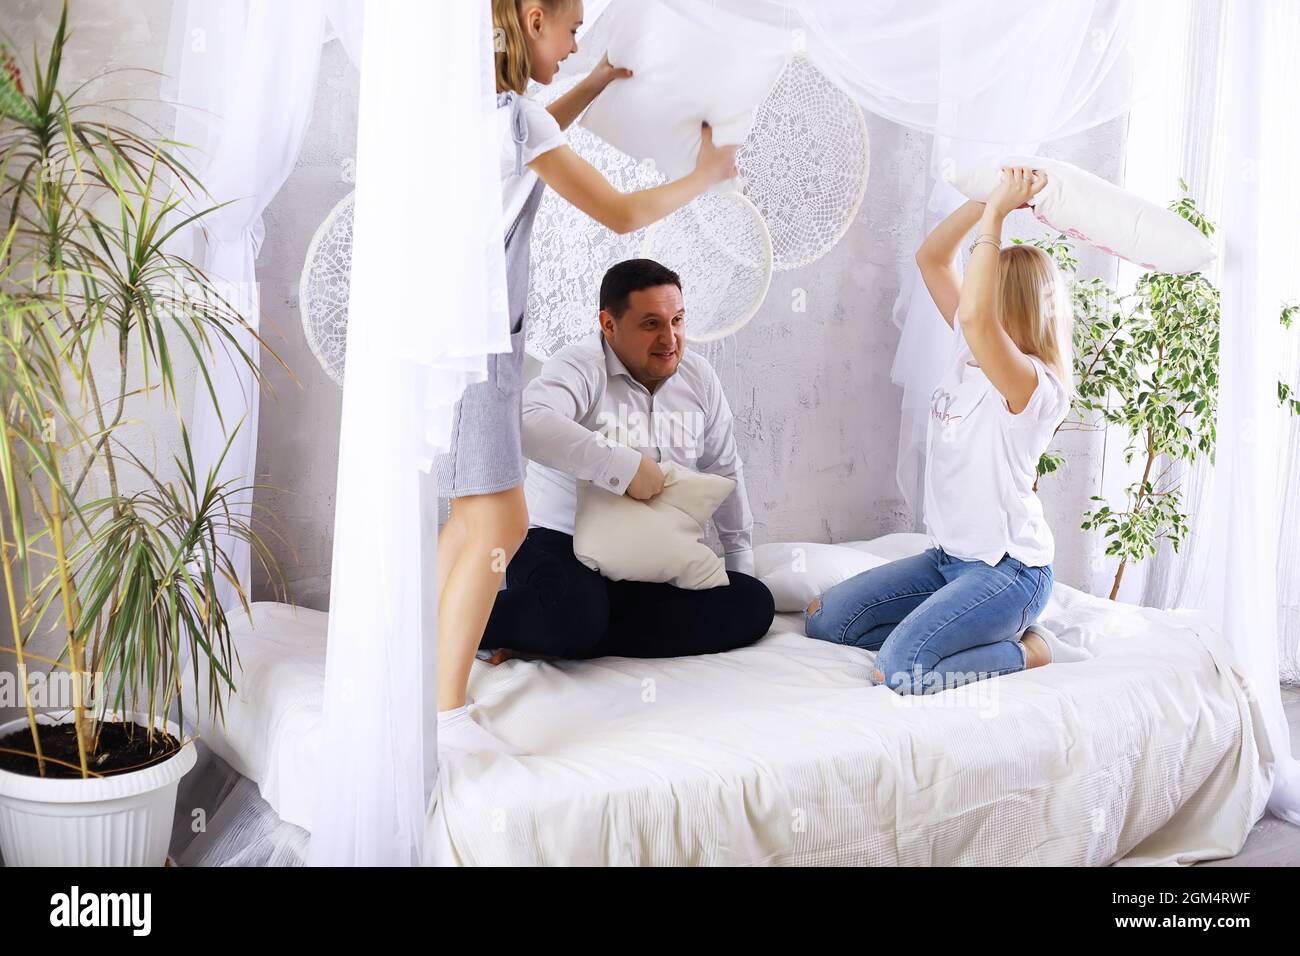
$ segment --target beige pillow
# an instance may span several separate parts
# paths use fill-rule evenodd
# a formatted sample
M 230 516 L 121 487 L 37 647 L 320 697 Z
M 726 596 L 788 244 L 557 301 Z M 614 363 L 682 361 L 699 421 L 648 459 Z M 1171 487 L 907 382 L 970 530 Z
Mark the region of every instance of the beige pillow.
M 696 472 L 672 463 L 666 465 L 664 491 L 648 502 L 590 487 L 590 482 L 578 482 L 573 552 L 580 562 L 609 579 L 668 583 L 684 589 L 706 589 L 729 584 L 723 559 L 703 541 L 705 523 L 736 486 L 733 478 Z

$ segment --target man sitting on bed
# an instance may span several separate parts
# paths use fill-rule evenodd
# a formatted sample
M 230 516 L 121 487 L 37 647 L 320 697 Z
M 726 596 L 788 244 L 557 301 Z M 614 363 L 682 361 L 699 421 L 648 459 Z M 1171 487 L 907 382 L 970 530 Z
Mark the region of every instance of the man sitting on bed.
M 517 653 L 575 659 L 605 656 L 670 657 L 721 652 L 751 644 L 767 632 L 774 617 L 774 601 L 766 586 L 753 577 L 752 519 L 733 431 L 733 418 L 716 373 L 702 356 L 685 352 L 685 312 L 679 275 L 653 260 L 635 259 L 618 263 L 605 274 L 600 291 L 600 329 L 554 355 L 523 391 L 522 438 L 528 465 L 524 490 L 531 524 L 523 543 L 506 568 L 506 590 L 499 591 L 480 647 L 498 650 L 494 663 Z M 728 585 L 694 591 L 663 583 L 609 580 L 579 562 L 573 551 L 577 480 L 586 480 L 606 492 L 649 501 L 663 489 L 665 477 L 660 465 L 670 463 L 735 479 L 736 487 L 712 516 L 723 548 Z M 631 447 L 609 441 L 598 429 L 619 424 Z

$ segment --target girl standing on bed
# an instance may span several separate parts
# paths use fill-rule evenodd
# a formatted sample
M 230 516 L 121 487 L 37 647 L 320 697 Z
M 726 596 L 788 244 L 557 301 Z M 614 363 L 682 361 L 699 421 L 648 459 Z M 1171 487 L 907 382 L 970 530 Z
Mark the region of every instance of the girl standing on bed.
M 872 680 L 902 694 L 929 692 L 1050 663 L 1057 640 L 1042 628 L 1030 628 L 1051 596 L 1054 540 L 1033 487 L 1038 461 L 1070 407 L 1072 395 L 1072 317 L 1063 279 L 1049 255 L 1031 245 L 1001 247 L 1003 220 L 1047 185 L 1045 173 L 1012 166 L 986 203 L 968 201 L 933 230 L 915 256 L 928 291 L 952 331 L 948 369 L 933 395 L 927 434 L 924 516 L 932 547 L 920 554 L 870 569 L 833 587 L 811 603 L 804 616 L 807 636 L 878 651 Z M 964 280 L 952 266 L 961 241 L 978 224 Z
M 583 18 L 582 0 L 491 0 L 495 43 L 507 279 L 512 351 L 488 356 L 487 380 L 467 387 L 454 410 L 449 452 L 438 461 L 439 493 L 451 499 L 450 517 L 439 535 L 437 689 L 439 751 L 519 751 L 474 722 L 466 707 L 467 678 L 506 566 L 522 542 L 528 527 L 520 428 L 525 310 L 528 296 L 529 242 L 533 222 L 545 185 L 600 223 L 621 234 L 638 230 L 675 211 L 717 183 L 736 176 L 736 147 L 714 147 L 706 126 L 695 171 L 672 183 L 623 195 L 567 146 L 563 131 L 611 81 L 631 74 L 611 66 L 607 57 L 573 89 L 546 108 L 524 96 L 529 79 L 549 85 L 563 59 L 577 50 L 576 34 Z

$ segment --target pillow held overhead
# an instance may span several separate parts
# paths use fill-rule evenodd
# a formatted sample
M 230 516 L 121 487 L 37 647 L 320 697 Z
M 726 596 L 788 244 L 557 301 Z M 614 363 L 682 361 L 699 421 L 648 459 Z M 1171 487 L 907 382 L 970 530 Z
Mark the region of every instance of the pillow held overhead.
M 767 40 L 765 32 L 746 43 L 756 26 L 743 19 L 717 9 L 708 11 L 713 29 L 703 30 L 697 20 L 684 17 L 656 0 L 637 0 L 616 11 L 608 49 L 610 63 L 632 70 L 633 76 L 611 83 L 587 109 L 580 124 L 637 161 L 652 160 L 656 168 L 670 181 L 694 170 L 701 141 L 701 121 L 709 122 L 715 145 L 742 145 L 753 123 L 756 109 L 771 88 L 785 60 L 784 54 L 757 52 Z
M 663 491 L 648 502 L 590 487 L 590 482 L 578 482 L 573 552 L 580 562 L 608 579 L 666 583 L 685 589 L 704 589 L 729 585 L 724 561 L 703 540 L 705 523 L 735 487 L 735 481 L 728 477 L 696 472 L 669 462 L 665 467 L 665 485 Z
M 948 171 L 946 180 L 968 198 L 984 202 L 1001 181 L 1001 166 L 1026 166 L 1046 172 L 1049 182 L 1030 202 L 1035 217 L 1048 226 L 1095 247 L 1155 271 L 1178 274 L 1200 271 L 1216 257 L 1213 245 L 1194 225 L 1175 213 L 1069 163 L 1042 157 L 1022 155 L 980 160 Z

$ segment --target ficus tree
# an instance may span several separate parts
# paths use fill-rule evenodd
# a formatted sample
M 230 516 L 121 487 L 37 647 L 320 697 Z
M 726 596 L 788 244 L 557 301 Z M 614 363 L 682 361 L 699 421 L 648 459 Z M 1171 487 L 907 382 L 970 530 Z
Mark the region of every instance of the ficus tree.
M 1127 567 L 1155 555 L 1158 541 L 1165 537 L 1177 553 L 1188 532 L 1191 518 L 1183 509 L 1181 478 L 1188 466 L 1204 454 L 1214 461 L 1218 396 L 1220 309 L 1219 290 L 1202 274 L 1143 273 L 1132 291 L 1122 294 L 1102 279 L 1077 277 L 1078 260 L 1066 236 L 1029 241 L 1050 254 L 1067 277 L 1074 315 L 1073 362 L 1077 390 L 1072 409 L 1056 431 L 1097 430 L 1115 426 L 1126 436 L 1125 463 L 1141 462 L 1141 476 L 1124 489 L 1122 504 L 1114 505 L 1102 495 L 1090 496 L 1095 505 L 1083 515 L 1081 529 L 1102 531 L 1107 555 L 1117 562 L 1109 597 L 1117 597 Z M 1169 207 L 1209 237 L 1216 230 L 1188 194 L 1187 184 L 1179 179 L 1183 195 Z M 1057 471 L 1065 462 L 1059 451 L 1049 450 L 1039 459 L 1038 479 Z M 1300 415 L 1300 403 L 1294 390 L 1279 380 L 1279 400 Z M 1300 308 L 1284 306 L 1282 324 L 1289 327 Z

